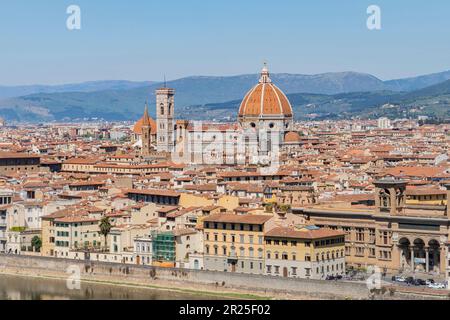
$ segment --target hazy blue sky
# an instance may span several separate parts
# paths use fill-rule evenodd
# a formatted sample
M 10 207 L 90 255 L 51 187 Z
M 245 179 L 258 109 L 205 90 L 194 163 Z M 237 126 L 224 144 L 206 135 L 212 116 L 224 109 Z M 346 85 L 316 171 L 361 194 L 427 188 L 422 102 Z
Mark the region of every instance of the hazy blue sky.
M 109 79 L 146 80 L 161 80 L 166 73 L 168 80 L 190 75 L 228 75 L 258 72 L 264 59 L 268 61 L 272 72 L 282 72 L 312 74 L 333 71 L 354 71 L 370 73 L 384 79 L 389 79 L 441 71 L 450 69 L 450 1 L 446 0 L 340 0 L 128 0 L 18 0 L 10 1 L 2 0 L 0 4 L 0 85 L 45 83 L 49 84 Z M 69 32 L 66 27 L 66 7 L 74 3 L 81 7 L 82 30 Z M 369 31 L 366 26 L 367 7 L 373 3 L 382 8 L 382 31 Z

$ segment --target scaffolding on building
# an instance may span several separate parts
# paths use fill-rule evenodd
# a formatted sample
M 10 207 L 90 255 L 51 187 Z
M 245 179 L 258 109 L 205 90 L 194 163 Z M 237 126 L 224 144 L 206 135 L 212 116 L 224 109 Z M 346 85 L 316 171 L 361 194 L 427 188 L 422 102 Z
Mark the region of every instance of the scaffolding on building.
M 153 231 L 152 236 L 153 261 L 164 262 L 175 262 L 176 257 L 175 254 L 175 237 L 173 232 L 163 232 Z

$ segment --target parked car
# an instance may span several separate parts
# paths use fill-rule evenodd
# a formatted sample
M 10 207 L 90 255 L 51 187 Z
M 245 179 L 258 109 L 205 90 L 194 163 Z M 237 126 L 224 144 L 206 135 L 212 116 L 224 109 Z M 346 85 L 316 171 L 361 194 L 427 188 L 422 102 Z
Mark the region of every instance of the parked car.
M 393 276 L 392 279 L 393 282 L 406 282 L 406 278 L 402 276 Z
M 434 284 L 435 283 L 433 279 L 430 279 L 426 280 L 426 285 L 429 286 L 430 284 Z
M 436 289 L 446 289 L 447 287 L 445 283 L 432 283 L 428 285 L 429 288 Z
M 334 276 L 328 275 L 326 278 L 326 280 L 335 280 L 335 277 Z
M 419 286 L 424 286 L 426 285 L 426 281 L 422 279 L 416 279 L 415 278 L 414 285 Z
M 408 277 L 405 279 L 405 283 L 412 285 L 415 283 L 413 282 L 415 282 L 413 277 Z

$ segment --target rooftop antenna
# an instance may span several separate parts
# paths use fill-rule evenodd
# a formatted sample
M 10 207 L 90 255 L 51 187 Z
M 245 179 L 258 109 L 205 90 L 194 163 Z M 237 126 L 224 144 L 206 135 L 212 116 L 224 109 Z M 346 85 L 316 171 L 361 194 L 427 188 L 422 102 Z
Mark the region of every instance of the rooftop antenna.
M 166 88 L 166 76 L 164 73 L 164 88 Z

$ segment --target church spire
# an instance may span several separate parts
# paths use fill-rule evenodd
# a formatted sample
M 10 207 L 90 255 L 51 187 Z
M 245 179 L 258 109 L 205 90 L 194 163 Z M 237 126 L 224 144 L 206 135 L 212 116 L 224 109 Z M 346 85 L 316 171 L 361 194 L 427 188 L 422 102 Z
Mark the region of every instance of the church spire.
M 146 100 L 144 113 L 143 120 L 143 126 L 150 126 L 150 118 L 148 112 L 148 103 Z
M 142 142 L 141 149 L 141 155 L 145 157 L 149 156 L 151 152 L 151 129 L 150 118 L 148 112 L 148 104 L 146 100 L 144 113 L 142 121 L 141 142 Z

